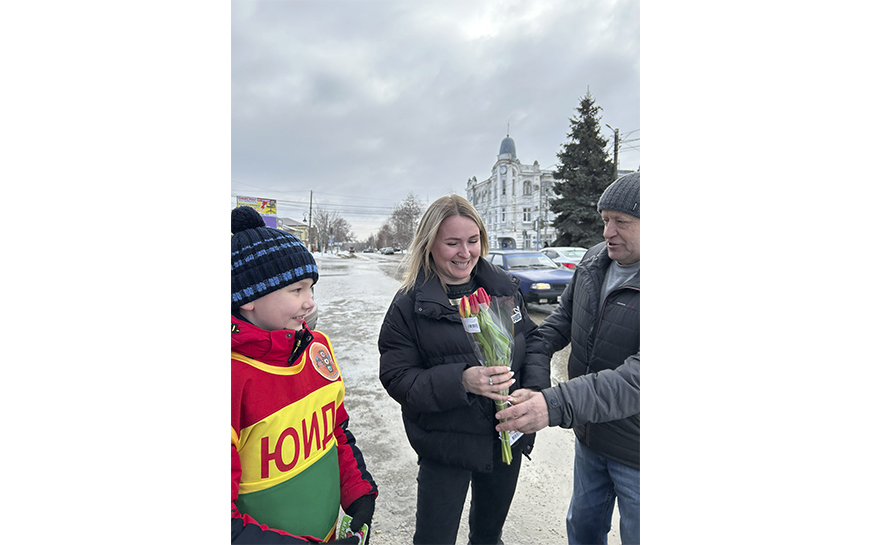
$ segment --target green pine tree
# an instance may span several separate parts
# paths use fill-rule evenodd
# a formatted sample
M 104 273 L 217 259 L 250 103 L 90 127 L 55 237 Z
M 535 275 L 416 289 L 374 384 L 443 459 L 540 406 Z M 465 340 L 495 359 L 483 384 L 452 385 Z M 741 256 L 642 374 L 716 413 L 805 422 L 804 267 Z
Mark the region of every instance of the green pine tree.
M 557 215 L 553 223 L 557 233 L 553 246 L 578 246 L 589 248 L 595 244 L 603 241 L 601 217 L 596 209 L 598 200 L 605 189 L 614 179 L 614 165 L 607 152 L 608 141 L 600 135 L 600 107 L 595 105 L 595 100 L 588 90 L 577 109 L 577 117 L 570 118 L 569 142 L 562 145 L 562 151 L 557 154 L 559 161 L 557 170 L 554 175 L 555 180 L 554 191 L 559 197 L 551 202 L 551 210 Z

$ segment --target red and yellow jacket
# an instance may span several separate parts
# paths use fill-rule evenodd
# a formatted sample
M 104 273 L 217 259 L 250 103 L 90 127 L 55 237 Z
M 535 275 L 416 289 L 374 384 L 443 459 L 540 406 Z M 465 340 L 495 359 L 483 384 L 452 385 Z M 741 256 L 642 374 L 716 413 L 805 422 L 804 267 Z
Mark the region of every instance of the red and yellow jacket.
M 377 494 L 377 489 L 348 427 L 348 417 L 343 404 L 345 388 L 329 337 L 319 332 L 284 330 L 266 331 L 232 315 L 231 351 L 231 412 L 232 540 L 248 543 L 325 541 L 332 540 L 340 506 L 347 508 L 353 501 L 366 494 Z

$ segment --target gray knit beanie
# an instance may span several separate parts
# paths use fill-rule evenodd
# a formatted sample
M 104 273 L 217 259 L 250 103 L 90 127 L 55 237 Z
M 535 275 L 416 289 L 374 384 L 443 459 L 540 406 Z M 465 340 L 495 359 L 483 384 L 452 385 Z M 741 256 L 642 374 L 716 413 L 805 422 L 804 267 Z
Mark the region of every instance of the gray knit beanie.
M 640 218 L 640 174 L 638 171 L 621 177 L 616 180 L 605 189 L 597 205 L 597 211 L 610 210 L 624 213 Z
M 242 206 L 232 209 L 231 222 L 231 279 L 232 309 L 236 309 L 245 304 L 286 286 L 307 278 L 313 279 L 313 285 L 318 279 L 318 270 L 314 258 L 300 239 L 292 234 L 276 229 L 266 227 L 263 219 L 257 211 L 250 207 Z

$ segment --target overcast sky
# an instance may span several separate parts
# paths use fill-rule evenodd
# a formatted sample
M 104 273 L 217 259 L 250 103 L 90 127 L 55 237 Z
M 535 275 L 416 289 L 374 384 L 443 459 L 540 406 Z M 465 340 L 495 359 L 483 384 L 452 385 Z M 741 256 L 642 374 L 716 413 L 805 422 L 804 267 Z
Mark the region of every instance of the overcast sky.
M 240 196 L 278 199 L 278 215 L 300 221 L 308 214 L 310 191 L 315 206 L 342 214 L 359 240 L 373 234 L 410 191 L 425 203 L 452 192 L 464 195 L 468 178 L 487 179 L 506 132 L 514 139 L 519 160 L 526 165 L 538 161 L 542 169 L 554 165 L 581 99 L 589 90 L 601 109 L 603 133 L 611 142 L 613 134 L 604 124 L 617 128 L 627 141 L 619 153 L 620 168 L 636 170 L 640 165 L 639 0 L 584 2 L 573 0 L 419 2 L 397 1 L 231 1 L 232 140 L 231 208 Z

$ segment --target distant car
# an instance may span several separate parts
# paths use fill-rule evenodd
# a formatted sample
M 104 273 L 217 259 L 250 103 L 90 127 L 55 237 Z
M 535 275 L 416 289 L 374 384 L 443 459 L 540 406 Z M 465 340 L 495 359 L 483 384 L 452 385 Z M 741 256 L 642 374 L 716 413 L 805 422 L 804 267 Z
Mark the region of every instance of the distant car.
M 369 248 L 364 249 L 363 252 L 366 253 L 374 253 L 374 250 L 375 249 L 367 247 Z
M 392 255 L 395 253 L 394 248 L 390 247 L 385 247 L 378 250 L 384 255 Z
M 574 269 L 586 253 L 588 249 L 580 247 L 549 247 L 541 250 L 543 254 L 544 254 L 550 258 L 556 263 L 561 264 L 570 269 Z
M 557 264 L 541 252 L 529 250 L 496 250 L 489 253 L 485 259 L 497 266 L 502 268 L 512 275 L 520 279 L 520 290 L 527 303 L 557 303 L 566 286 L 573 277 L 573 273 Z

